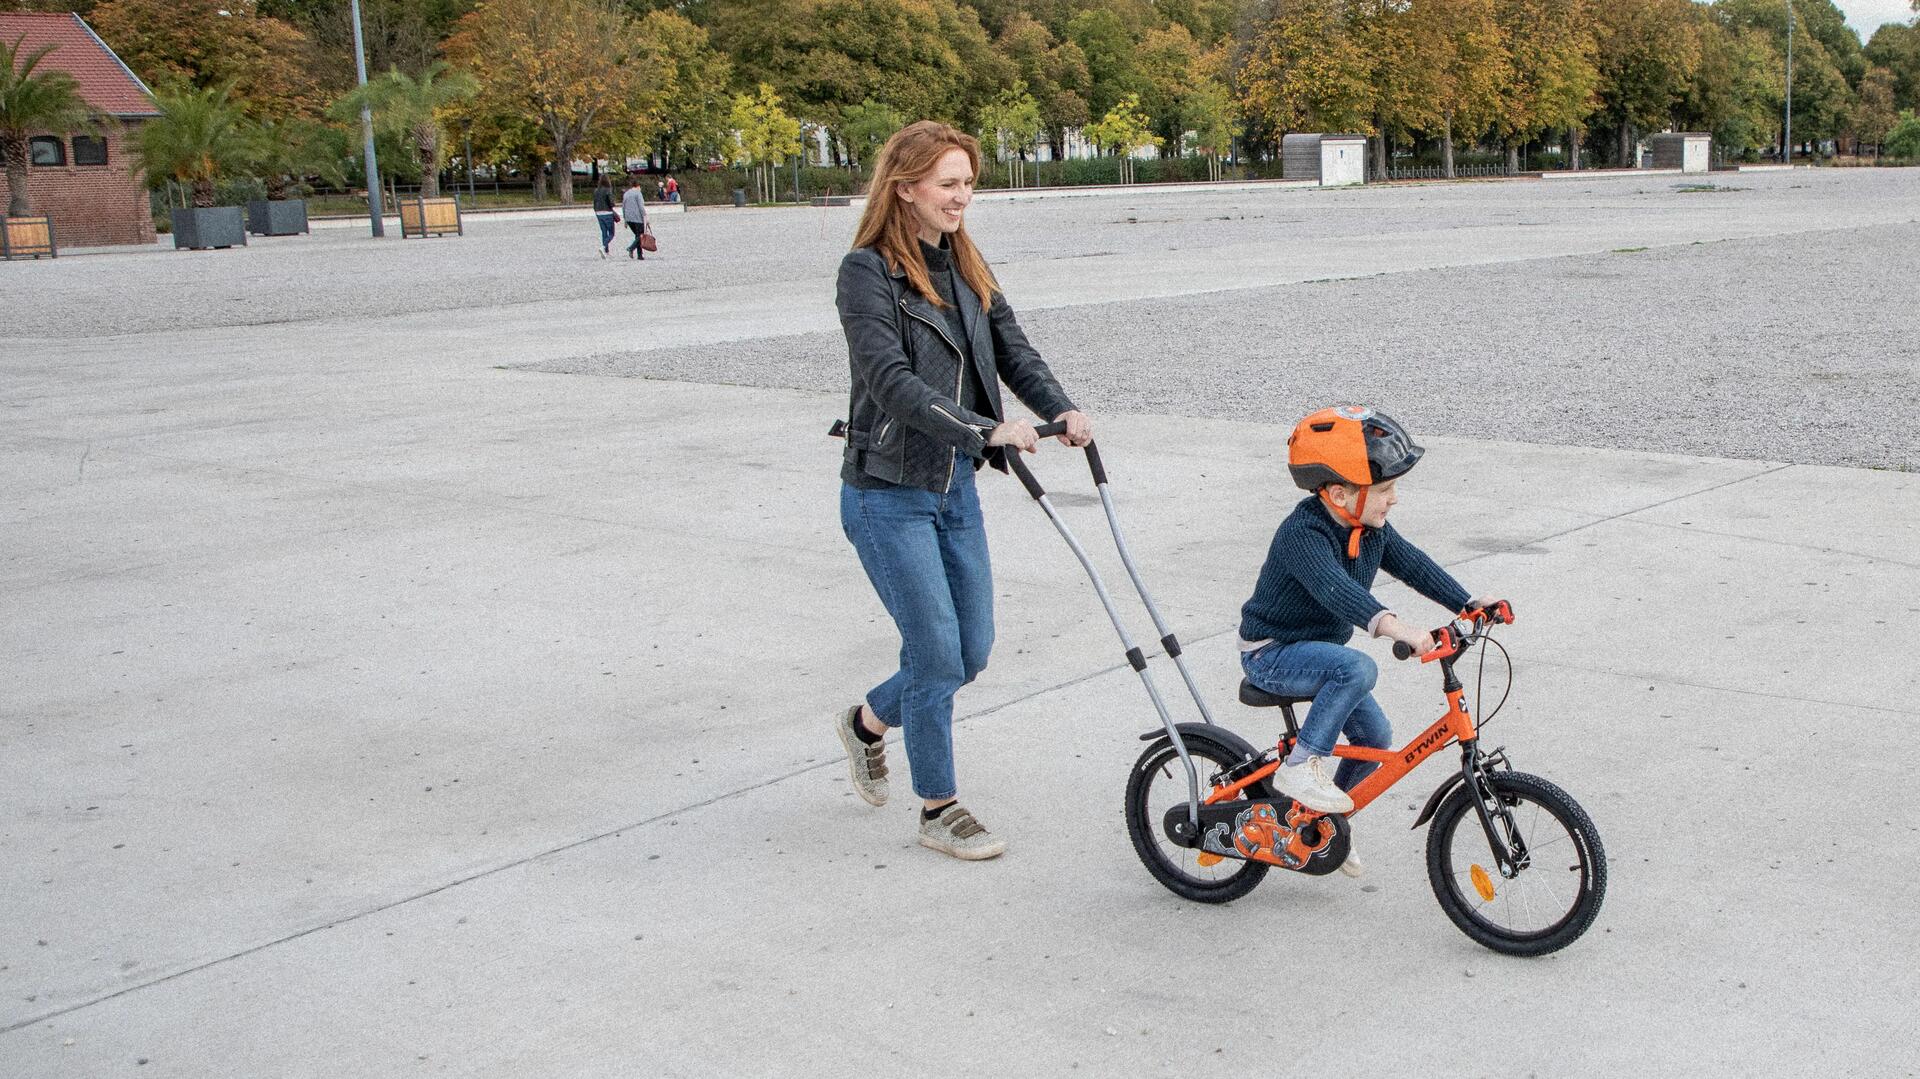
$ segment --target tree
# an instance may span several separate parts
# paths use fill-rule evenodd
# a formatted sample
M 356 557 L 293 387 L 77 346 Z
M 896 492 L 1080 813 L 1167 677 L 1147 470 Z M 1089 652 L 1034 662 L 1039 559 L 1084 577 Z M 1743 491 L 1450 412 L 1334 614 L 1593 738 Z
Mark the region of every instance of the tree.
M 1221 157 L 1230 151 L 1234 130 L 1235 111 L 1230 90 L 1218 80 L 1206 79 L 1188 93 L 1183 110 L 1190 129 L 1193 148 L 1208 159 L 1209 180 L 1217 181 L 1222 178 Z
M 1895 107 L 1893 74 L 1886 69 L 1877 66 L 1870 69 L 1862 79 L 1856 104 L 1850 119 L 1850 125 L 1857 141 L 1874 144 L 1877 157 L 1888 136 L 1900 119 Z
M 61 133 L 92 126 L 92 112 L 81 99 L 77 82 L 65 71 L 35 69 L 56 46 L 49 45 L 23 55 L 23 38 L 10 44 L 0 40 L 0 158 L 4 158 L 9 193 L 8 216 L 30 216 L 32 212 L 28 191 L 30 136 L 41 131 Z
M 1249 116 L 1274 133 L 1369 131 L 1375 105 L 1370 62 L 1364 43 L 1348 32 L 1338 0 L 1302 0 L 1273 9 L 1268 20 L 1258 25 L 1243 50 L 1235 77 L 1240 104 Z
M 1433 112 L 1422 82 L 1421 62 L 1405 0 L 1348 0 L 1345 12 L 1345 31 L 1359 46 L 1367 66 L 1367 81 L 1372 91 L 1372 129 L 1379 135 L 1372 140 L 1376 174 L 1385 176 L 1389 164 L 1388 139 L 1405 139 L 1414 131 L 1429 126 Z
M 484 0 L 462 19 L 443 48 L 451 61 L 477 79 L 476 110 L 495 116 L 531 115 L 540 125 L 556 166 L 559 199 L 567 204 L 573 201 L 572 161 L 584 143 L 631 122 L 630 107 L 657 75 L 646 70 L 635 21 L 607 0 Z
M 1701 33 L 1701 58 L 1686 96 L 1678 110 L 1678 118 L 1686 127 L 1711 133 L 1715 147 L 1735 155 L 1771 145 L 1779 129 L 1783 105 L 1784 59 L 1765 30 L 1726 25 L 1719 10 L 1708 14 Z
M 1024 12 L 1009 18 L 996 42 L 996 49 L 1009 58 L 1039 107 L 1044 135 L 1056 159 L 1064 155 L 1064 131 L 1085 125 L 1091 117 L 1085 96 L 1091 84 L 1084 54 L 1074 42 L 1058 42 L 1048 28 Z
M 660 156 L 669 168 L 677 161 L 693 164 L 719 158 L 731 136 L 729 125 L 732 101 L 727 89 L 733 77 L 731 61 L 712 47 L 707 32 L 679 13 L 657 9 L 640 20 L 641 37 L 655 45 L 654 52 L 667 58 L 672 74 L 658 109 L 656 126 Z
M 315 175 L 338 188 L 347 184 L 344 162 L 352 153 L 345 132 L 310 120 L 297 119 L 257 121 L 243 126 L 237 165 L 263 181 L 269 201 L 286 199 L 289 188 Z
M 1898 108 L 1920 108 L 1920 21 L 1908 25 L 1885 24 L 1875 32 L 1866 47 L 1866 57 L 1871 64 L 1887 69 L 1893 75 L 1895 103 Z
M 1568 130 L 1580 126 L 1596 107 L 1599 73 L 1593 59 L 1597 48 L 1591 29 L 1591 16 L 1585 0 L 1496 0 L 1495 13 L 1512 74 L 1500 95 L 1494 127 L 1507 143 L 1509 173 L 1519 171 L 1521 145 L 1550 130 Z
M 1068 21 L 1066 34 L 1083 55 L 1089 81 L 1086 99 L 1091 113 L 1104 115 L 1112 111 L 1125 96 L 1133 95 L 1137 101 L 1140 88 L 1135 55 L 1136 42 L 1120 13 L 1114 7 L 1102 5 L 1081 10 Z
M 1043 126 L 1038 105 L 1023 84 L 1017 83 L 981 111 L 981 139 L 995 160 L 1006 158 L 1008 163 L 1009 187 L 1019 187 L 1024 185 L 1024 156 L 1034 146 Z
M 737 134 L 733 157 L 735 163 L 755 168 L 759 201 L 775 201 L 775 183 L 772 170 L 785 158 L 800 152 L 802 127 L 799 121 L 784 111 L 781 98 L 769 84 L 761 83 L 757 95 L 740 94 L 734 98 L 730 121 Z
M 329 98 L 314 74 L 314 55 L 306 36 L 290 24 L 261 14 L 254 0 L 107 0 L 95 9 L 90 24 L 130 68 L 152 83 L 168 82 L 200 88 L 229 87 L 232 105 L 251 116 L 319 115 Z
M 142 124 L 137 132 L 137 153 L 151 186 L 166 178 L 185 183 L 191 186 L 194 207 L 203 208 L 215 206 L 215 181 L 246 160 L 247 148 L 241 126 L 242 114 L 232 101 L 230 87 L 194 88 L 189 86 L 158 90 L 154 96 L 161 115 Z
M 904 125 L 900 115 L 892 109 L 869 98 L 842 110 L 838 132 L 838 136 L 846 151 L 850 165 L 856 170 L 870 163 L 889 137 Z
M 1634 162 L 1635 129 L 1658 129 L 1667 127 L 1691 83 L 1700 60 L 1699 23 L 1695 20 L 1692 0 L 1608 0 L 1596 6 L 1602 115 L 1615 129 L 1618 142 L 1617 164 L 1630 167 Z
M 359 0 L 365 57 L 370 72 L 396 68 L 410 75 L 418 75 L 439 58 L 440 42 L 450 34 L 456 21 L 474 7 L 474 0 Z M 341 92 L 356 84 L 351 0 L 259 0 L 258 14 L 279 19 L 301 31 L 311 43 L 317 77 L 323 86 Z
M 1116 154 L 1120 158 L 1121 182 L 1131 184 L 1134 180 L 1132 155 L 1138 150 L 1159 145 L 1159 138 L 1152 133 L 1149 119 L 1141 109 L 1137 95 L 1127 94 L 1101 119 L 1087 126 L 1085 135 L 1103 150 Z
M 467 72 L 450 70 L 444 62 L 434 62 L 418 76 L 410 76 L 394 68 L 343 96 L 333 109 L 336 118 L 351 121 L 366 107 L 372 112 L 376 128 L 396 135 L 417 163 L 424 197 L 439 198 L 439 174 L 443 160 L 444 110 L 456 103 L 475 96 L 478 82 Z
M 1885 143 L 1886 153 L 1896 157 L 1910 159 L 1920 158 L 1920 116 L 1910 109 L 1902 112 L 1898 120 L 1887 136 Z
M 1147 30 L 1136 52 L 1144 107 L 1162 141 L 1163 152 L 1179 153 L 1183 148 L 1187 120 L 1183 114 L 1186 97 L 1195 83 L 1195 69 L 1200 60 L 1200 49 L 1186 26 L 1176 22 L 1167 27 Z
M 1414 47 L 1419 81 L 1430 104 L 1430 111 L 1441 138 L 1444 176 L 1455 176 L 1454 143 L 1456 132 L 1476 136 L 1493 122 L 1501 107 L 1502 89 L 1511 79 L 1511 70 L 1491 0 L 1411 0 L 1407 12 Z
M 1793 44 L 1792 127 L 1797 138 L 1820 140 L 1838 136 L 1854 101 L 1852 83 L 1865 74 L 1858 39 L 1827 0 L 1792 0 L 1797 23 Z M 1784 57 L 1786 50 L 1786 5 L 1772 0 L 1718 0 L 1712 9 L 1723 25 L 1736 29 L 1762 31 L 1770 40 L 1774 51 Z M 1849 67 L 1859 70 L 1851 79 L 1846 73 Z M 1776 96 L 1776 109 L 1785 104 Z

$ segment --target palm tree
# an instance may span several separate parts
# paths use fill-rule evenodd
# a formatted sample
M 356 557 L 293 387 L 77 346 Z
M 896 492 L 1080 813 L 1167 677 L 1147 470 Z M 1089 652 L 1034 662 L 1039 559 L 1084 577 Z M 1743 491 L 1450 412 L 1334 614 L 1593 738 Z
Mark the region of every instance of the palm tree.
M 345 136 L 335 129 L 312 121 L 294 120 L 268 120 L 246 126 L 243 130 L 242 159 L 247 170 L 258 175 L 266 187 L 267 199 L 275 201 L 286 200 L 288 188 L 310 176 L 317 176 L 336 187 L 346 186 L 344 162 L 348 154 Z
M 438 197 L 444 133 L 439 113 L 449 105 L 472 96 L 478 88 L 474 77 L 466 72 L 453 70 L 444 62 L 436 61 L 415 78 L 393 69 L 346 94 L 331 110 L 338 119 L 356 118 L 363 105 L 372 111 L 377 125 L 400 136 L 418 161 L 424 197 Z
M 194 207 L 207 209 L 215 205 L 215 180 L 245 158 L 246 144 L 239 111 L 230 103 L 231 85 L 201 89 L 186 87 L 160 91 L 155 96 L 162 115 L 141 125 L 138 136 L 138 153 L 150 181 L 169 177 L 191 185 Z
M 36 74 L 35 69 L 56 46 L 49 45 L 21 58 L 24 37 L 10 45 L 0 40 L 0 157 L 4 157 L 6 177 L 9 190 L 8 216 L 24 217 L 32 214 L 27 187 L 30 137 L 37 132 L 62 133 L 91 126 L 93 113 L 79 96 L 78 84 L 67 72 L 51 70 Z

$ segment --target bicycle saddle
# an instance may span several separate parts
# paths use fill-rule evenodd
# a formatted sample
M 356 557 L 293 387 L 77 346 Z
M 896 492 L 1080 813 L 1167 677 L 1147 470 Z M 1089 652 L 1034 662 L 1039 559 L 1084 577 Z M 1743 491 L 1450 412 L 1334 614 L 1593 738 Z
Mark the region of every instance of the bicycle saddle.
M 1239 688 L 1239 700 L 1246 705 L 1256 707 L 1278 707 L 1309 703 L 1313 700 L 1313 696 L 1288 696 L 1271 694 L 1253 685 L 1250 681 L 1243 679 Z

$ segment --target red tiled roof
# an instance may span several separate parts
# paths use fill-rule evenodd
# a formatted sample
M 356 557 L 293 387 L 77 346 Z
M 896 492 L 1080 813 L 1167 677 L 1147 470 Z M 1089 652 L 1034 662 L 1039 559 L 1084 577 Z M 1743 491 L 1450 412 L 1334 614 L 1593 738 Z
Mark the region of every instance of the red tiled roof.
M 77 80 L 80 94 L 87 104 L 105 114 L 122 117 L 159 116 L 146 86 L 77 14 L 0 13 L 0 40 L 10 44 L 21 41 L 20 54 L 29 55 L 48 45 L 55 46 L 36 70 L 62 70 Z

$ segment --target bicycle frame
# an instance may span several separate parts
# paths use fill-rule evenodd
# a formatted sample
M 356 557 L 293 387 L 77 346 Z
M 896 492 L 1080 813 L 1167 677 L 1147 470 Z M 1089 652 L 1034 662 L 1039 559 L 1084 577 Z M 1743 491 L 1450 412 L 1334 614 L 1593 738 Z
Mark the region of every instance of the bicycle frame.
M 1342 744 L 1333 748 L 1334 757 L 1374 762 L 1379 766 L 1349 792 L 1356 813 L 1403 779 L 1431 755 L 1456 743 L 1462 747 L 1461 779 L 1473 794 L 1474 807 L 1502 877 L 1510 877 L 1528 863 L 1527 851 L 1507 807 L 1492 797 L 1481 779 L 1485 758 L 1478 749 L 1476 724 L 1466 706 L 1463 686 L 1453 668 L 1465 647 L 1482 639 L 1478 627 L 1463 637 L 1451 624 L 1436 632 L 1444 643 L 1426 658 L 1440 660 L 1449 710 L 1418 736 L 1399 749 L 1380 749 Z M 1291 750 L 1298 734 L 1290 732 L 1278 741 L 1275 760 L 1210 792 L 1205 801 L 1209 805 L 1234 798 L 1249 786 L 1275 774 Z M 1497 752 L 1491 760 L 1498 764 L 1505 758 Z M 1484 616 L 1473 615 L 1469 619 L 1477 624 Z
M 1358 812 L 1400 781 L 1433 754 L 1456 742 L 1473 743 L 1477 736 L 1475 725 L 1465 705 L 1463 687 L 1453 684 L 1447 690 L 1448 711 L 1418 736 L 1399 749 L 1382 749 L 1342 744 L 1334 746 L 1333 755 L 1339 758 L 1376 762 L 1379 766 L 1349 793 L 1355 807 L 1350 815 Z M 1278 746 L 1278 758 L 1230 784 L 1216 788 L 1203 800 L 1209 805 L 1235 798 L 1248 787 L 1269 777 L 1278 770 L 1291 748 L 1292 737 L 1283 737 Z M 1448 682 L 1455 682 L 1450 665 L 1447 670 Z

